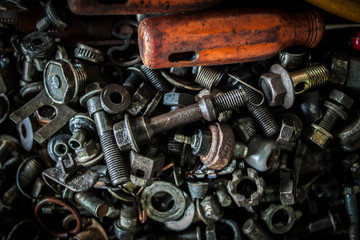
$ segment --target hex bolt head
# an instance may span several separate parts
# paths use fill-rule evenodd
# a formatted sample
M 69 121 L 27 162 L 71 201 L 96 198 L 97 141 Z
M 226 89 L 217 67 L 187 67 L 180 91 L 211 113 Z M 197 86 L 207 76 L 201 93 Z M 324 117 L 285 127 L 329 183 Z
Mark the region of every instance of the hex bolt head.
M 56 103 L 61 104 L 65 104 L 71 102 L 76 98 L 77 94 L 82 91 L 86 80 L 86 75 L 84 70 L 81 65 L 73 65 L 69 60 L 63 59 L 59 59 L 55 60 L 52 60 L 47 63 L 44 70 L 44 87 L 50 99 Z

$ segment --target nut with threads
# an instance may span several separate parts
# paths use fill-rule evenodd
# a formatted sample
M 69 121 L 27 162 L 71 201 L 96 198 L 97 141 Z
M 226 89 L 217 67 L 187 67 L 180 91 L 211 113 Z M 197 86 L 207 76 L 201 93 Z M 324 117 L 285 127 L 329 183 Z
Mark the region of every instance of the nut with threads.
M 271 66 L 269 73 L 263 74 L 260 78 L 260 85 L 267 99 L 270 106 L 278 106 L 282 105 L 285 109 L 289 109 L 294 104 L 295 98 L 295 94 L 299 94 L 312 89 L 321 87 L 329 83 L 329 71 L 324 65 L 320 65 L 306 68 L 293 72 L 289 73 L 286 69 L 279 64 L 275 64 Z
M 266 210 L 261 213 L 261 218 L 264 220 L 268 227 L 271 232 L 275 234 L 283 234 L 287 232 L 291 229 L 294 224 L 296 219 L 294 210 L 289 206 L 284 205 L 280 205 L 270 204 L 270 205 Z M 276 215 L 280 215 L 285 219 L 276 219 Z
M 225 93 L 216 95 L 213 99 L 208 96 L 202 97 L 198 103 L 194 104 L 151 118 L 140 117 L 130 121 L 129 117 L 125 115 L 125 120 L 114 124 L 113 129 L 114 133 L 119 149 L 123 151 L 132 149 L 139 152 L 139 145 L 151 141 L 151 139 L 154 135 L 185 125 L 204 119 L 208 121 L 215 121 L 218 114 L 226 110 L 242 107 L 248 100 L 246 93 L 242 90 L 237 89 Z
M 251 168 L 247 168 L 247 175 L 244 175 L 241 169 L 235 171 L 232 176 L 232 180 L 227 183 L 227 189 L 237 206 L 242 207 L 253 206 L 258 205 L 262 196 L 264 192 L 265 182 L 263 178 L 259 177 L 257 171 Z

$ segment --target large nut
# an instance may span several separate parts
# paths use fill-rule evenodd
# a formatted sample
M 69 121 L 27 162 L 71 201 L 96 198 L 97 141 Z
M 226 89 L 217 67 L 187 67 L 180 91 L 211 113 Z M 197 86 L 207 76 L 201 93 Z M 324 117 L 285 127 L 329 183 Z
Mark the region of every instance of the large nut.
M 271 204 L 266 210 L 262 212 L 261 217 L 264 220 L 268 227 L 271 232 L 275 234 L 283 234 L 287 232 L 291 229 L 295 222 L 296 218 L 294 210 L 289 206 Z M 280 215 L 283 219 L 277 219 Z
M 351 108 L 354 102 L 353 98 L 346 94 L 336 89 L 335 89 L 331 91 L 329 97 L 330 99 L 338 103 L 339 103 L 346 108 L 349 109 Z
M 312 123 L 309 128 L 308 127 L 304 133 L 305 137 L 322 149 L 325 149 L 329 144 L 333 138 L 333 136 L 327 131 L 321 127 L 313 123 Z
M 233 177 L 231 181 L 229 181 L 227 185 L 227 189 L 234 201 L 239 207 L 252 206 L 258 205 L 260 201 L 264 192 L 265 183 L 263 178 L 259 177 L 257 171 L 251 168 L 247 168 L 247 175 L 243 174 L 242 170 L 237 170 L 233 173 Z M 254 187 L 251 185 L 255 185 Z
M 140 202 L 143 209 L 147 211 L 148 216 L 154 220 L 160 222 L 166 222 L 176 220 L 182 217 L 185 211 L 186 205 L 186 199 L 183 192 L 173 184 L 169 182 L 161 181 L 155 181 L 153 184 L 145 188 L 142 193 Z
M 261 76 L 260 81 L 260 85 L 268 102 L 269 106 L 279 106 L 283 104 L 285 96 L 287 91 L 282 83 L 280 75 L 272 73 L 266 73 Z
M 195 204 L 191 201 L 190 201 L 187 196 L 188 201 L 187 202 L 187 206 L 185 211 L 183 215 L 180 219 L 172 221 L 165 222 L 164 225 L 166 228 L 172 231 L 183 231 L 190 227 L 195 220 L 196 219 L 196 215 Z M 187 195 L 184 192 L 185 196 Z
M 279 134 L 277 140 L 276 138 L 276 143 L 280 145 L 285 145 L 289 144 L 295 131 L 294 128 L 294 127 L 291 122 L 284 120 L 282 120 L 282 122 Z
M 150 157 L 134 152 L 136 151 L 131 151 L 130 154 L 130 160 L 131 164 L 130 177 L 132 183 L 138 186 L 146 186 L 150 183 L 151 179 L 155 178 L 161 175 L 165 159 L 165 156 L 161 153 L 154 157 Z

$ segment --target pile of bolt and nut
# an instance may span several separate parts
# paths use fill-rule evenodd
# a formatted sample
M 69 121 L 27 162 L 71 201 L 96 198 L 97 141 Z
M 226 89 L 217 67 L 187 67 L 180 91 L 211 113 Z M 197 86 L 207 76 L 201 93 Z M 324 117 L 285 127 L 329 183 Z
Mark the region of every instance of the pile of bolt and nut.
M 352 32 L 347 30 L 324 37 L 323 43 L 314 49 L 300 48 L 285 49 L 274 57 L 263 61 L 213 66 L 175 67 L 167 69 L 151 69 L 142 64 L 137 45 L 137 28 L 144 15 L 118 17 L 109 41 L 81 41 L 74 44 L 62 44 L 61 32 L 54 36 L 50 29 L 67 29 L 71 24 L 65 1 L 49 1 L 45 7 L 45 16 L 37 22 L 33 32 L 21 32 L 8 23 L 0 23 L 0 127 L 0 239 L 208 239 L 302 239 L 307 238 L 360 239 L 358 199 L 360 188 L 360 116 L 357 95 L 360 91 L 360 55 L 348 43 Z M 24 1 L 9 1 L 21 8 Z

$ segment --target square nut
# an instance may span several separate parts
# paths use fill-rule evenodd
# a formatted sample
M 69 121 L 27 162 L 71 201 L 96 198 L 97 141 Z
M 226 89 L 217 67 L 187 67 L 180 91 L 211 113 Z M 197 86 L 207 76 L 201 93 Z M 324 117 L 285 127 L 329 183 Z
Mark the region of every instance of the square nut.
M 131 167 L 130 174 L 131 174 L 130 178 L 133 184 L 137 185 L 138 186 L 146 186 L 149 184 L 151 179 L 160 176 L 164 164 L 165 158 L 165 156 L 161 153 L 154 157 L 150 157 L 134 152 L 136 151 L 131 151 L 130 154 L 130 159 Z
M 329 144 L 333 138 L 333 136 L 324 129 L 319 126 L 315 124 L 311 124 L 311 126 L 306 130 L 305 135 L 308 139 L 314 143 L 322 149 L 325 149 Z

